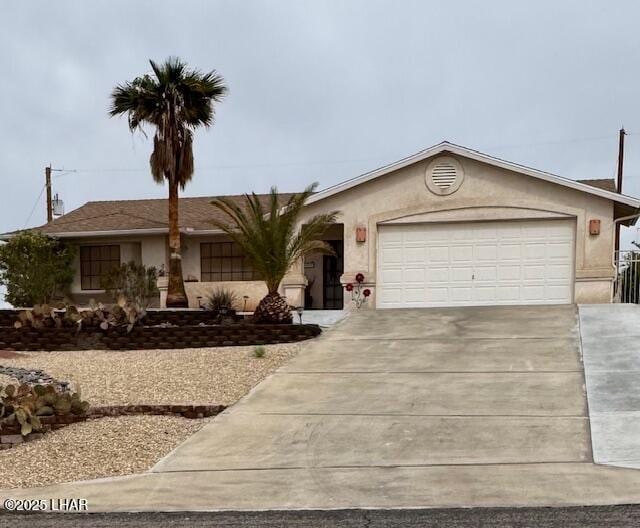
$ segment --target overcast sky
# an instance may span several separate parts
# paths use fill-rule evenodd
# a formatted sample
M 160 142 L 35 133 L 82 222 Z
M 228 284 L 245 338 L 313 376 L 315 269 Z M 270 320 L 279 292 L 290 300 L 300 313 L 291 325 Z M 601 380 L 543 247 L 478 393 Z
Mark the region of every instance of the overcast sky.
M 628 129 L 625 193 L 640 196 L 640 1 L 411 1 L 407 0 L 257 1 L 43 1 L 3 1 L 0 14 L 0 169 L 2 181 L 0 232 L 24 227 L 44 183 L 44 166 L 77 171 L 54 177 L 54 190 L 65 200 L 67 211 L 91 200 L 165 197 L 166 189 L 153 183 L 147 165 L 152 142 L 129 132 L 125 120 L 108 118 L 109 94 L 115 84 L 147 72 L 149 57 L 159 61 L 174 54 L 203 70 L 217 69 L 229 86 L 228 98 L 218 106 L 215 127 L 197 133 L 195 144 L 196 174 L 185 195 L 209 195 L 264 191 L 274 184 L 284 191 L 295 191 L 316 180 L 324 187 L 415 152 L 444 139 L 571 178 L 606 178 L 615 175 L 618 130 L 622 124 Z M 28 226 L 45 222 L 44 197 L 40 197 Z

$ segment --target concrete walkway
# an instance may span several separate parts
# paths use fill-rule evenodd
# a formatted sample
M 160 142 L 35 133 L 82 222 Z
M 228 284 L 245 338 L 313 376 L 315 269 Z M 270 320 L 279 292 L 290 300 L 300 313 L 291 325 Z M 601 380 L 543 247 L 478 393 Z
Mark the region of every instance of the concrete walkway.
M 600 464 L 640 469 L 640 306 L 628 304 L 580 306 L 580 322 L 589 407 L 591 422 L 594 461 Z
M 12 497 L 87 497 L 92 511 L 341 508 L 409 508 L 620 504 L 640 502 L 640 471 L 594 465 L 592 459 L 576 309 L 573 305 L 535 307 L 502 307 L 375 311 L 351 315 L 304 348 L 300 355 L 166 457 L 145 475 L 11 492 Z

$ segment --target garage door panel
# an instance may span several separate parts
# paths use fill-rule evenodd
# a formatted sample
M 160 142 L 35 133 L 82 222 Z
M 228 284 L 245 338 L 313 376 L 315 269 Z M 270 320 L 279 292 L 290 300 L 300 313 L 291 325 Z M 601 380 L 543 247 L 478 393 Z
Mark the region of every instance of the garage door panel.
M 426 270 L 423 268 L 416 269 L 404 269 L 404 281 L 407 283 L 413 283 L 417 282 L 421 284 L 425 282 L 426 278 Z
M 485 286 L 487 287 L 479 286 L 475 286 L 472 291 L 473 300 L 481 302 L 490 302 L 495 300 L 496 296 L 496 286 Z
M 544 264 L 539 265 L 526 265 L 523 267 L 524 273 L 524 280 L 539 280 L 544 281 L 546 273 L 546 269 Z
M 496 299 L 498 303 L 503 302 L 513 302 L 518 301 L 521 297 L 520 285 L 514 285 L 512 286 L 501 286 L 497 287 L 496 292 Z
M 506 261 L 510 260 L 519 261 L 521 260 L 522 253 L 521 244 L 507 244 L 503 243 L 498 247 L 498 251 L 497 258 L 501 261 Z
M 548 267 L 547 277 L 550 279 L 559 279 L 563 281 L 571 277 L 571 267 L 567 264 L 549 264 Z
M 427 247 L 427 257 L 429 261 L 433 263 L 444 262 L 449 263 L 449 247 L 439 246 L 433 247 Z
M 499 282 L 508 281 L 520 281 L 522 274 L 522 269 L 520 265 L 499 265 L 498 268 L 497 279 Z
M 574 230 L 572 221 L 544 220 L 540 221 L 521 221 L 381 226 L 379 231 L 378 284 L 378 307 L 466 305 L 485 304 L 568 303 L 573 300 Z
M 396 263 L 400 265 L 403 261 L 403 250 L 401 246 L 397 248 L 383 248 L 382 253 L 382 257 L 384 262 L 388 265 Z
M 489 281 L 495 283 L 497 279 L 497 275 L 498 271 L 497 266 L 479 266 L 475 267 L 473 271 L 474 281 Z
M 544 285 L 524 285 L 522 288 L 522 294 L 523 300 L 532 301 L 541 301 L 545 299 L 545 289 Z
M 394 269 L 385 269 L 381 274 L 381 282 L 385 284 L 392 284 L 394 283 L 398 284 L 402 283 L 403 279 L 403 268 L 396 268 Z
M 452 261 L 457 262 L 469 262 L 469 263 L 473 261 L 473 246 L 470 245 L 466 246 L 459 246 L 457 245 L 450 248 L 450 257 Z
M 422 247 L 412 247 L 408 246 L 410 247 L 405 248 L 404 257 L 404 263 L 423 263 L 425 259 L 426 248 Z
M 403 288 L 390 288 L 381 288 L 378 294 L 380 302 L 384 305 L 395 305 L 399 306 L 402 304 L 403 294 Z
M 492 244 L 490 245 L 479 245 L 474 248 L 474 261 L 496 261 L 498 254 L 498 249 L 497 245 Z
M 547 250 L 547 244 L 540 242 L 538 243 L 529 243 L 525 245 L 524 250 L 524 255 L 525 259 L 539 260 L 543 261 L 546 260 Z
M 552 299 L 555 299 L 561 301 L 571 294 L 571 291 L 569 286 L 562 284 L 564 285 L 547 285 L 547 296 Z
M 469 282 L 472 280 L 473 272 L 473 268 L 469 266 L 463 267 L 455 267 L 451 268 L 450 273 L 450 279 L 454 284 L 458 284 L 462 282 Z
M 450 279 L 449 278 L 449 272 L 450 272 L 449 268 L 438 268 L 430 267 L 428 270 L 428 277 L 426 277 L 429 284 L 438 283 L 448 283 Z M 427 272 L 427 270 L 425 270 L 425 275 Z
M 567 246 L 566 240 L 562 242 L 555 242 L 547 244 L 547 254 L 549 258 L 558 259 L 566 259 L 571 257 L 571 248 Z
M 427 287 L 425 291 L 425 299 L 434 304 L 440 304 L 438 303 L 446 304 L 448 300 L 449 295 L 449 291 L 447 287 L 438 288 L 436 287 Z
M 415 288 L 407 287 L 404 292 L 404 298 L 406 302 L 411 303 L 420 303 L 424 302 L 425 298 L 425 288 L 423 287 L 419 288 Z
M 449 289 L 450 295 L 450 299 L 454 302 L 468 301 L 472 300 L 472 287 L 458 287 L 454 286 Z

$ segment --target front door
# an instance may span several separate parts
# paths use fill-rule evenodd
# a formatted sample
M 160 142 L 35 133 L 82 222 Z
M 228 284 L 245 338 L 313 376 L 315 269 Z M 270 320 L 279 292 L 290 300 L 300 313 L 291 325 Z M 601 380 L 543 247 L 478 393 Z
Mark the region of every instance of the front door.
M 334 250 L 337 255 L 323 255 L 323 309 L 330 310 L 339 310 L 343 309 L 343 288 L 340 282 L 340 278 L 343 273 L 343 240 L 326 241 Z

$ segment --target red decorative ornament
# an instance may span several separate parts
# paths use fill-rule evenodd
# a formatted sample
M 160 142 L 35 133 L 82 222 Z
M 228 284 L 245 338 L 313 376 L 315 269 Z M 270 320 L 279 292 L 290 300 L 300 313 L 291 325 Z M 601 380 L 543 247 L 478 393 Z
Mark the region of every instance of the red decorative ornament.
M 363 273 L 357 273 L 355 276 L 356 283 L 349 283 L 344 286 L 346 290 L 351 293 L 351 298 L 354 305 L 356 309 L 359 309 L 367 302 L 368 298 L 371 294 L 371 289 L 363 289 L 363 284 L 365 277 Z

